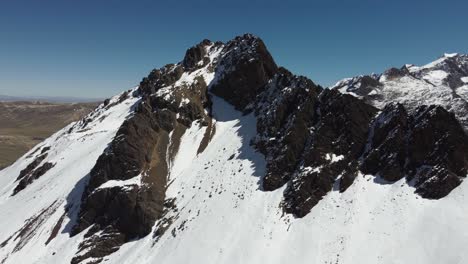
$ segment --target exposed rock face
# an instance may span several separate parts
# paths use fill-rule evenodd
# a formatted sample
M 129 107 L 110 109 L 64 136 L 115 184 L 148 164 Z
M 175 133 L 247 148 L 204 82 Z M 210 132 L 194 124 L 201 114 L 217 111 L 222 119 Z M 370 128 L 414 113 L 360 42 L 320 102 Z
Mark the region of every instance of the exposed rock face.
M 70 264 L 77 264 L 82 263 L 88 259 L 93 259 L 94 262 L 90 263 L 100 263 L 103 257 L 107 256 L 111 254 L 117 250 L 126 241 L 125 236 L 118 231 L 114 230 L 111 226 L 109 226 L 102 231 L 106 236 L 101 236 L 98 234 L 93 234 L 90 231 L 86 236 L 86 243 L 82 243 L 76 256 L 71 260 Z M 92 246 L 87 252 L 87 250 L 90 245 Z
M 191 126 L 193 121 L 198 120 L 198 125 L 206 125 L 211 123 L 211 118 L 205 110 L 211 106 L 206 84 L 201 76 L 197 77 L 190 83 L 182 82 L 176 83 L 185 72 L 183 65 L 167 65 L 160 69 L 152 71 L 148 77 L 143 79 L 137 92 L 142 99 L 135 107 L 133 116 L 124 122 L 111 144 L 99 158 L 91 172 L 89 182 L 83 194 L 78 222 L 73 229 L 72 234 L 76 234 L 93 225 L 86 235 L 86 240 L 81 244 L 79 253 L 74 259 L 74 264 L 89 258 L 99 259 L 117 250 L 122 243 L 149 234 L 156 220 L 162 216 L 165 200 L 165 192 L 167 183 L 168 163 L 177 150 L 170 143 L 175 144 L 187 127 Z M 214 46 L 212 42 L 204 41 L 192 49 L 207 49 Z M 191 50 L 184 59 L 188 64 L 198 58 Z
M 49 170 L 54 167 L 55 164 L 49 162 L 45 162 L 45 163 L 38 167 L 33 171 L 23 178 L 22 178 L 17 186 L 14 191 L 13 195 L 24 189 L 28 185 L 38 178 L 43 175 Z
M 222 52 L 222 56 L 216 68 L 216 82 L 212 85 L 211 90 L 214 94 L 220 96 L 233 105 L 240 111 L 249 110 L 245 109 L 253 100 L 260 90 L 273 76 L 277 72 L 278 68 L 262 40 L 250 34 L 247 34 L 241 37 L 237 37 L 226 44 Z
M 41 151 L 41 152 L 26 168 L 21 171 L 17 179 L 18 180 L 20 180 L 25 177 L 33 171 L 47 156 L 48 155 L 47 150 L 45 151 Z
M 161 128 L 149 109 L 142 108 L 134 117 L 126 121 L 120 129 L 114 141 L 99 159 L 91 172 L 90 180 L 84 195 L 85 199 L 82 208 L 86 213 L 82 214 L 76 230 L 78 232 L 83 230 L 91 224 L 98 224 L 104 227 L 117 219 L 116 228 L 129 235 L 129 239 L 143 235 L 149 231 L 155 219 L 152 212 L 148 212 L 142 208 L 148 206 L 158 211 L 157 201 L 165 198 L 157 197 L 156 192 L 152 192 L 148 186 L 130 186 L 125 189 L 119 187 L 98 189 L 101 185 L 110 180 L 118 180 L 123 181 L 136 177 L 141 173 L 147 173 L 150 161 L 159 153 L 154 151 L 157 144 L 165 139 Z M 159 118 L 171 118 L 160 114 Z M 149 199 L 145 199 L 149 194 L 153 194 Z M 141 225 L 133 225 L 134 221 Z M 165 185 L 163 181 L 161 188 Z
M 349 187 L 357 172 L 357 159 L 365 145 L 368 125 L 375 113 L 376 109 L 351 96 L 316 86 L 308 79 L 291 75 L 289 72 L 285 72 L 274 79 L 260 97 L 257 111 L 259 136 L 256 144 L 267 157 L 267 171 L 262 183 L 263 190 L 274 190 L 288 183 L 285 193 L 285 211 L 300 216 L 306 215 L 315 204 L 327 193 L 331 190 L 336 179 L 340 176 L 348 181 Z
M 148 77 L 143 78 L 143 79 L 140 83 L 139 89 L 142 93 L 149 94 L 153 94 L 159 89 L 163 87 L 172 85 L 181 77 L 183 73 L 183 68 L 179 65 L 169 64 L 159 69 L 155 69 L 150 73 Z
M 36 158 L 24 169 L 20 173 L 17 179 L 19 182 L 14 190 L 12 196 L 24 189 L 35 180 L 46 173 L 49 169 L 53 168 L 55 164 L 50 162 L 46 162 L 41 165 L 41 164 L 46 158 L 48 154 L 50 147 L 43 147 L 40 154 L 36 156 Z
M 327 193 L 332 190 L 334 184 L 338 177 L 349 181 L 342 186 L 343 190 L 351 184 L 357 173 L 356 160 L 364 147 L 367 133 L 366 125 L 375 113 L 375 109 L 350 96 L 344 95 L 325 89 L 319 96 L 316 119 L 308 130 L 311 131 L 305 151 L 302 155 L 301 164 L 293 179 L 288 184 L 285 194 L 286 211 L 300 217 L 305 216 L 316 203 Z
M 422 106 L 417 111 L 412 121 L 412 132 L 409 137 L 409 160 L 408 164 L 410 180 L 414 180 L 414 184 L 416 188 L 416 192 L 425 198 L 432 198 L 437 199 L 446 196 L 450 191 L 461 183 L 461 179 L 466 177 L 468 170 L 468 158 L 466 152 L 468 148 L 468 138 L 459 124 L 453 114 L 449 113 L 443 108 L 439 106 Z
M 440 106 L 420 106 L 414 114 L 409 114 L 401 104 L 391 104 L 386 107 L 373 123 L 368 148 L 364 154 L 361 169 L 365 173 L 377 175 L 390 182 L 396 181 L 404 177 L 416 188 L 416 192 L 425 198 L 439 199 L 443 197 L 460 184 L 462 179 L 466 177 L 468 160 L 466 153 L 468 146 L 468 138 L 453 114 L 448 112 Z
M 382 85 L 379 81 L 379 75 L 363 75 L 357 77 L 346 79 L 336 85 L 336 87 L 346 87 L 346 91 L 350 93 L 355 94 L 358 96 L 370 96 L 374 95 L 379 96 L 378 93 L 374 94 L 370 94 L 373 90 L 378 88 Z M 394 73 L 396 69 L 389 70 L 393 75 Z M 343 92 L 342 88 L 339 89 Z
M 406 160 L 406 151 L 405 147 L 407 144 L 407 133 L 409 126 L 408 114 L 405 108 L 400 104 L 389 104 L 379 115 L 373 122 L 370 129 L 369 142 L 363 156 L 363 160 L 361 166 L 361 171 L 366 174 L 378 175 L 388 181 L 397 181 L 405 176 L 404 168 Z
M 407 67 L 404 66 L 399 69 L 397 68 L 391 68 L 385 71 L 384 74 L 387 78 L 388 79 L 395 79 L 400 77 L 404 77 L 405 75 L 409 75 L 410 73 Z M 375 86 L 379 84 L 379 82 L 373 78 L 370 79 L 372 79 L 374 83 L 371 85 Z
M 119 130 L 115 139 L 97 162 L 90 174 L 90 180 L 83 195 L 81 208 L 78 223 L 73 230 L 73 235 L 93 225 L 86 235 L 87 239 L 81 244 L 80 251 L 87 252 L 75 258 L 76 263 L 84 257 L 89 258 L 98 258 L 103 257 L 102 252 L 110 253 L 116 250 L 123 242 L 146 235 L 150 232 L 155 220 L 161 215 L 164 198 L 166 174 L 165 152 L 160 152 L 162 148 L 157 146 L 165 146 L 168 140 L 167 132 L 160 127 L 157 118 L 171 119 L 171 116 L 160 113 L 153 115 L 151 109 L 143 108 L 138 109 L 133 118 L 126 121 Z M 99 187 L 109 181 L 117 181 L 124 182 L 137 177 L 142 178 L 134 183 L 123 186 L 119 185 L 104 187 Z M 160 163 L 152 164 L 154 160 Z M 156 165 L 157 169 L 150 167 Z M 96 234 L 101 231 L 100 235 Z
M 206 39 L 202 41 L 202 42 L 195 46 L 190 48 L 186 51 L 186 54 L 182 63 L 183 67 L 186 69 L 190 70 L 198 67 L 200 68 L 204 66 L 210 62 L 209 58 L 204 56 L 206 56 L 207 55 L 206 46 L 209 46 L 212 42 Z
M 263 93 L 260 94 L 256 105 L 257 123 L 257 130 L 259 134 L 255 142 L 256 147 L 267 157 L 267 171 L 262 181 L 262 188 L 267 191 L 274 190 L 282 186 L 291 179 L 292 174 L 296 169 L 302 157 L 301 156 L 308 141 L 310 134 L 309 127 L 313 125 L 314 119 L 316 114 L 317 100 L 317 96 L 323 90 L 306 78 L 293 76 L 290 72 L 280 68 L 280 73 L 268 84 Z

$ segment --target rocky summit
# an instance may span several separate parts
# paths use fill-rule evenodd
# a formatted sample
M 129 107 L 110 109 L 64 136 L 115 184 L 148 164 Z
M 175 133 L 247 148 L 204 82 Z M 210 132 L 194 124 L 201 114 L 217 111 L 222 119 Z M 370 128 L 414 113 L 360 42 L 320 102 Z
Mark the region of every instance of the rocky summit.
M 388 263 L 417 260 L 423 263 L 451 262 L 450 256 L 468 242 L 467 236 L 457 231 L 468 219 L 459 213 L 468 208 L 468 183 L 464 182 L 468 172 L 467 98 L 468 62 L 466 55 L 449 54 L 430 64 L 421 67 L 406 65 L 400 69 L 393 68 L 380 75 L 369 75 L 346 79 L 331 88 L 324 88 L 305 77 L 296 75 L 277 65 L 262 39 L 246 33 L 225 43 L 205 40 L 187 50 L 181 62 L 153 70 L 138 86 L 107 100 L 82 120 L 71 124 L 41 143 L 11 166 L 0 172 L 0 222 L 3 227 L 0 233 L 0 263 L 180 263 L 184 262 L 243 263 L 285 263 L 285 259 L 301 264 L 315 258 L 316 263 Z M 400 241 L 404 236 L 407 244 L 416 244 L 421 246 L 408 251 Z M 446 240 L 447 247 L 435 248 L 432 240 Z M 430 247 L 436 256 L 423 254 Z M 361 249 L 364 242 L 377 241 Z M 459 260 L 468 261 L 466 253 Z M 400 252 L 397 257 L 387 251 Z

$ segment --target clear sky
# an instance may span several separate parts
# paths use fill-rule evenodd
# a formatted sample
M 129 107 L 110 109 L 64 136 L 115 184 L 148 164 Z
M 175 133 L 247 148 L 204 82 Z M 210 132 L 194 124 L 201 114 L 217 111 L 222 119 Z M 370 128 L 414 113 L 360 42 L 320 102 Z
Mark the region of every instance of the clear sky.
M 380 72 L 392 66 L 401 66 L 406 63 L 424 64 L 437 58 L 445 52 L 468 53 L 468 0 L 340 0 L 278 1 L 242 0 L 220 1 L 199 0 L 193 1 L 101 0 L 0 0 L 0 94 L 20 96 L 52 96 L 107 97 L 136 85 L 153 68 L 182 60 L 186 49 L 205 38 L 226 41 L 237 35 L 249 32 L 261 36 L 278 64 L 284 66 L 295 73 L 308 76 L 316 83 L 327 86 L 343 78 L 365 73 Z

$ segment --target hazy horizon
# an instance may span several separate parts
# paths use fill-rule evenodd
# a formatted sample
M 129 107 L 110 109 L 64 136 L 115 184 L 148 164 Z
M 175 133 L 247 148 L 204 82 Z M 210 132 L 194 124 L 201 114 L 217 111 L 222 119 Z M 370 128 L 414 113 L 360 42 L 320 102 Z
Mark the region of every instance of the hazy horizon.
M 390 2 L 365 0 L 361 1 L 291 1 L 286 4 L 279 1 L 238 1 L 234 4 L 208 1 L 180 1 L 174 3 L 146 1 L 82 1 L 76 2 L 52 0 L 45 1 L 20 0 L 0 3 L 0 26 L 4 40 L 0 44 L 0 94 L 11 96 L 50 96 L 88 98 L 106 98 L 133 87 L 154 68 L 158 68 L 166 64 L 179 62 L 184 56 L 186 49 L 205 39 L 226 41 L 244 33 L 252 33 L 262 38 L 278 64 L 287 68 L 295 74 L 304 75 L 323 86 L 328 86 L 343 78 L 383 71 L 391 67 L 399 67 L 407 63 L 422 65 L 434 60 L 444 53 L 468 53 L 468 37 L 465 27 L 468 23 L 468 17 L 464 13 L 468 6 L 465 1 L 394 1 Z
M 27 96 L 13 96 L 0 94 L 0 102 L 7 102 L 30 101 L 47 102 L 52 103 L 78 103 L 97 102 L 105 100 L 107 98 L 95 97 L 97 98 L 89 97 L 64 96 L 37 96 L 33 95 Z

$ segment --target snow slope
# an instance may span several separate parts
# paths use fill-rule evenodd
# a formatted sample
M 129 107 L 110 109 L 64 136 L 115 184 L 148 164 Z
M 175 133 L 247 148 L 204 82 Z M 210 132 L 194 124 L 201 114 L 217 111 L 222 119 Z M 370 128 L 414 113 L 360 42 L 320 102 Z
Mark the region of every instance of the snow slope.
M 393 184 L 375 184 L 373 176 L 361 175 L 345 193 L 331 192 L 304 218 L 298 219 L 282 214 L 280 207 L 283 189 L 272 192 L 263 192 L 258 189 L 259 176 L 264 172 L 265 161 L 262 156 L 254 151 L 247 142 L 255 136 L 255 118 L 251 115 L 243 116 L 221 99 L 215 98 L 214 111 L 217 132 L 205 151 L 197 156 L 197 146 L 205 131 L 195 124 L 183 135 L 181 147 L 171 166 L 169 196 L 175 198 L 179 209 L 176 219 L 167 232 L 157 239 L 151 235 L 124 245 L 120 250 L 107 258 L 109 263 L 260 263 L 465 263 L 468 259 L 464 246 L 468 241 L 468 232 L 464 231 L 468 216 L 462 212 L 468 211 L 467 185 L 465 181 L 445 199 L 435 201 L 422 199 L 413 193 L 412 188 L 400 182 Z M 57 165 L 56 170 L 33 184 L 28 191 L 17 196 L 17 202 L 1 203 L 2 218 L 2 240 L 21 226 L 23 214 L 31 215 L 60 197 L 63 205 L 67 195 L 86 173 L 84 167 L 97 158 L 95 152 L 104 148 L 107 141 L 96 138 L 89 144 L 80 144 L 82 152 L 73 151 L 63 156 L 71 173 L 66 174 L 69 178 L 65 182 Z M 62 231 L 46 248 L 44 244 L 54 224 L 64 211 L 60 205 L 56 211 L 34 234 L 34 241 L 21 250 L 29 254 L 12 254 L 6 263 L 62 263 L 74 255 L 80 235 L 71 239 Z M 107 119 L 118 124 L 128 113 L 128 107 L 134 101 L 130 100 L 119 108 L 120 115 Z M 88 153 L 85 159 L 77 163 L 73 153 Z M 59 145 L 66 148 L 71 139 L 62 138 Z M 8 200 L 9 192 L 2 195 L 2 201 Z M 104 135 L 108 136 L 115 132 L 108 128 Z M 11 168 L 2 172 L 2 181 L 6 176 Z M 63 226 L 67 228 L 69 219 L 66 215 Z M 11 249 L 2 247 L 2 256 Z M 59 133 L 46 144 L 54 140 L 63 132 Z M 21 166 L 20 160 L 15 166 Z
M 107 109 L 102 105 L 87 117 L 95 119 L 84 129 L 79 128 L 83 125 L 79 122 L 73 123 L 61 130 L 26 154 L 11 166 L 0 172 L 0 241 L 15 242 L 0 246 L 0 263 L 8 256 L 8 263 L 47 263 L 42 259 L 46 256 L 55 256 L 55 263 L 63 263 L 63 259 L 70 259 L 75 252 L 80 235 L 70 239 L 68 233 L 72 225 L 70 221 L 71 216 L 77 212 L 83 189 L 87 181 L 88 174 L 98 158 L 111 141 L 124 120 L 131 114 L 133 105 L 137 102 L 138 98 L 131 97 L 121 103 L 117 102 L 120 95 L 111 99 L 110 104 L 117 104 Z M 43 162 L 57 163 L 52 169 L 14 196 L 12 196 L 12 191 L 17 183 L 18 172 L 28 165 L 32 160 L 36 149 L 50 146 L 49 155 Z M 45 244 L 54 228 L 63 216 L 64 219 L 56 238 L 46 247 Z M 68 247 L 63 250 L 62 246 Z
M 402 182 L 391 184 L 375 184 L 373 176 L 361 175 L 345 193 L 331 192 L 304 218 L 296 219 L 288 215 L 283 215 L 280 206 L 283 189 L 271 192 L 258 191 L 259 176 L 264 172 L 265 160 L 246 143 L 255 135 L 255 119 L 251 116 L 242 116 L 221 99 L 216 99 L 214 106 L 217 133 L 205 151 L 196 157 L 196 147 L 203 131 L 193 128 L 184 135 L 179 153 L 171 168 L 186 167 L 175 175 L 171 173 L 171 184 L 168 195 L 176 198 L 180 207 L 177 220 L 172 224 L 171 232 L 167 232 L 155 243 L 151 236 L 125 245 L 117 252 L 108 258 L 110 263 L 335 263 L 464 263 L 468 258 L 464 246 L 468 241 L 468 233 L 464 227 L 468 217 L 463 211 L 468 210 L 467 186 L 466 181 L 445 199 L 434 201 L 422 199 L 413 193 L 413 189 Z M 234 153 L 234 159 L 228 159 Z

